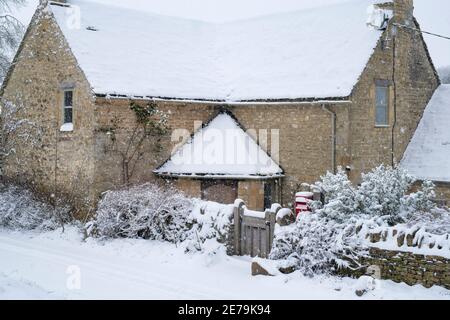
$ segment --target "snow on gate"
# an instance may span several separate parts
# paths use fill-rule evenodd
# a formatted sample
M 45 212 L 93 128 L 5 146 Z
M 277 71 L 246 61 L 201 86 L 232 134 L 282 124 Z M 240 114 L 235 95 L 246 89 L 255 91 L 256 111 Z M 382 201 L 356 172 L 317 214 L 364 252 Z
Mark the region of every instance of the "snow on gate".
M 271 209 L 269 209 L 264 212 L 260 212 L 248 210 L 242 200 L 236 200 L 234 208 L 234 253 L 237 255 L 247 255 L 255 257 L 267 258 L 269 255 L 272 248 L 277 212 L 281 209 L 281 205 L 273 205 Z

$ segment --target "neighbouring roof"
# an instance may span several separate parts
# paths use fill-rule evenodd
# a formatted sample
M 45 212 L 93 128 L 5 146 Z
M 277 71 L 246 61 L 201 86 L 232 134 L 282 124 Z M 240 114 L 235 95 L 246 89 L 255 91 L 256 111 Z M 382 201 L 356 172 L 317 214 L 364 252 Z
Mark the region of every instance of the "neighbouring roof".
M 233 116 L 225 112 L 220 114 L 199 130 L 182 146 L 174 153 L 168 161 L 155 171 L 155 173 L 163 176 L 182 177 L 205 178 L 228 178 L 240 179 L 263 178 L 274 178 L 283 176 L 283 171 L 265 151 L 255 142 L 251 136 L 246 133 L 238 123 Z
M 420 180 L 431 180 L 441 182 L 450 182 L 450 85 L 441 85 L 437 90 L 426 108 L 422 119 L 406 151 L 403 159 L 401 165 Z
M 52 11 L 73 52 L 96 94 L 102 94 L 230 101 L 348 97 L 374 50 L 382 32 L 366 26 L 368 16 L 367 9 L 375 0 L 350 0 L 340 4 L 225 23 L 211 23 L 159 15 L 146 12 L 83 0 L 68 0 L 70 4 L 79 6 L 81 15 L 81 27 L 77 28 L 69 23 L 74 21 L 67 14 L 68 8 L 51 5 Z

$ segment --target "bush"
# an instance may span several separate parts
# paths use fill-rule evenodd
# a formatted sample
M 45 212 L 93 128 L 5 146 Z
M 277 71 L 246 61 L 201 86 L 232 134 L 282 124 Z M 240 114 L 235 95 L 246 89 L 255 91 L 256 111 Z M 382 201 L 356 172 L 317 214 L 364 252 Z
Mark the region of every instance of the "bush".
M 316 209 L 315 212 L 322 216 L 332 219 L 339 222 L 343 222 L 347 220 L 359 209 L 359 205 L 357 202 L 356 192 L 357 192 L 348 178 L 346 173 L 340 167 L 335 175 L 329 172 L 321 178 L 321 181 L 317 182 L 315 187 L 319 189 L 324 194 L 325 206 L 322 207 L 321 203 L 316 202 L 312 204 L 312 207 Z
M 325 203 L 312 202 L 313 214 L 300 216 L 294 225 L 286 227 L 278 227 L 275 236 L 274 243 L 270 258 L 277 260 L 286 260 L 288 264 L 308 275 L 320 273 L 329 273 L 340 267 L 348 267 L 355 268 L 359 267 L 358 257 L 367 254 L 367 247 L 363 240 L 358 235 L 358 231 L 390 226 L 401 223 L 405 223 L 424 226 L 428 230 L 444 232 L 443 226 L 450 226 L 450 221 L 448 212 L 436 209 L 434 202 L 434 185 L 430 182 L 424 182 L 421 190 L 410 195 L 406 194 L 414 182 L 414 178 L 402 169 L 381 166 L 362 176 L 362 181 L 360 187 L 354 187 L 348 179 L 346 173 L 340 168 L 336 174 L 327 173 L 314 187 L 318 188 L 324 193 Z M 439 221 L 439 227 L 432 221 Z
M 392 168 L 381 165 L 370 172 L 362 175 L 361 183 L 358 187 L 354 187 L 343 170 L 339 168 L 336 174 L 327 173 L 315 186 L 324 193 L 325 199 L 324 206 L 320 203 L 313 203 L 314 212 L 322 216 L 336 221 L 342 223 L 349 220 L 354 216 L 360 218 L 364 217 L 368 219 L 376 217 L 380 217 L 386 220 L 391 225 L 404 222 L 406 212 L 428 211 L 435 206 L 433 202 L 434 194 L 434 185 L 430 182 L 425 182 L 421 191 L 408 195 L 407 194 L 416 180 L 404 170 L 400 168 Z
M 381 165 L 370 172 L 362 175 L 362 182 L 357 191 L 357 201 L 362 214 L 369 216 L 374 216 L 385 217 L 391 225 L 402 222 L 402 201 L 416 180 L 404 170 L 400 168 L 392 168 Z
M 177 243 L 185 240 L 187 232 L 190 228 L 189 216 L 193 205 L 192 201 L 176 190 L 171 187 L 162 187 L 151 184 L 145 184 L 139 186 L 113 191 L 106 192 L 99 204 L 95 220 L 88 224 L 88 233 L 95 233 L 99 236 L 113 238 L 121 237 L 150 239 L 155 240 L 162 240 Z
M 0 226 L 14 230 L 40 230 L 44 231 L 53 230 L 58 228 L 72 220 L 69 207 L 61 204 L 57 205 L 56 208 L 39 198 L 32 192 L 25 188 L 17 186 L 0 184 Z
M 196 199 L 194 202 L 194 207 L 190 215 L 189 220 L 192 224 L 192 228 L 188 232 L 187 238 L 183 246 L 187 252 L 193 252 L 197 251 L 215 254 L 219 247 L 223 248 L 228 238 L 233 219 L 233 205 L 227 205 L 204 201 Z

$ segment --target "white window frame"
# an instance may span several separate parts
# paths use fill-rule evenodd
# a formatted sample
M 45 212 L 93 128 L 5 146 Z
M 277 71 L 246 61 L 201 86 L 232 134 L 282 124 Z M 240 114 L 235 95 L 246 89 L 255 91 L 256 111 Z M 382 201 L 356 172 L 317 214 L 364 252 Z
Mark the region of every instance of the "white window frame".
M 380 128 L 386 128 L 390 127 L 390 82 L 385 80 L 377 80 L 375 83 L 375 110 L 374 115 L 375 127 Z M 382 123 L 378 122 L 378 118 L 377 116 L 379 108 L 381 105 L 378 104 L 378 90 L 379 88 L 387 90 L 386 91 L 386 105 L 384 106 L 386 110 L 385 109 L 386 115 L 386 121 Z
M 74 89 L 72 88 L 68 88 L 63 90 L 62 115 L 62 125 L 60 129 L 60 131 L 65 132 L 69 132 L 73 131 L 74 115 Z M 67 92 L 71 92 L 72 94 L 72 106 L 66 105 L 66 96 Z M 66 119 L 66 112 L 67 108 L 71 110 L 71 122 L 67 122 Z

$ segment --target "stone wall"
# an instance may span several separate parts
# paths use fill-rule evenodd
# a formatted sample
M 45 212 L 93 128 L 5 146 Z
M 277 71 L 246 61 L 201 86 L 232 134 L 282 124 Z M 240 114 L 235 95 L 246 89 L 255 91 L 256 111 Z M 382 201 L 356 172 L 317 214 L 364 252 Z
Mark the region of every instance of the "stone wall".
M 397 282 L 403 282 L 409 285 L 421 284 L 427 287 L 438 285 L 450 289 L 450 259 L 444 258 L 450 255 L 450 235 L 446 234 L 438 235 L 430 233 L 418 227 L 395 226 L 366 234 L 366 239 L 371 243 L 368 256 L 360 258 L 360 262 L 363 267 L 355 271 L 344 270 L 344 274 L 349 274 L 353 276 L 360 276 L 368 272 L 368 267 L 376 266 L 379 271 L 379 277 Z
M 248 208 L 255 210 L 264 211 L 264 181 L 252 180 L 239 180 L 238 183 L 238 198 L 243 200 L 247 204 Z M 186 195 L 197 198 L 201 198 L 201 180 L 185 179 L 179 179 L 177 180 L 173 180 L 178 189 L 184 192 Z
M 381 273 L 381 278 L 391 280 L 395 282 L 403 282 L 409 285 L 421 284 L 428 288 L 437 285 L 450 289 L 450 260 L 439 256 L 429 256 L 397 251 L 390 251 L 374 248 L 370 248 L 370 258 L 363 259 L 363 264 L 370 266 L 370 265 L 379 266 Z
M 300 183 L 313 183 L 328 170 L 332 170 L 331 140 L 331 116 L 323 110 L 320 104 L 308 103 L 277 105 L 220 105 L 216 104 L 169 101 L 157 101 L 158 108 L 168 115 L 168 125 L 171 129 L 168 135 L 161 138 L 162 148 L 158 153 L 151 149 L 151 140 L 143 150 L 144 155 L 137 167 L 135 176 L 131 179 L 133 183 L 137 183 L 157 179 L 152 172 L 169 158 L 173 149 L 180 141 L 171 141 L 171 134 L 173 129 L 186 129 L 192 134 L 199 124 L 207 122 L 225 108 L 232 112 L 247 130 L 267 130 L 269 138 L 268 145 L 263 147 L 270 155 L 272 145 L 270 138 L 272 129 L 279 130 L 279 161 L 281 166 L 285 171 L 286 177 L 283 181 L 281 202 L 285 205 L 292 205 L 295 192 L 299 190 Z M 108 143 L 107 129 L 115 119 L 120 119 L 120 127 L 116 136 L 119 141 L 125 142 L 130 134 L 135 122 L 135 116 L 129 107 L 132 100 L 126 99 L 117 99 L 97 98 L 95 112 L 97 126 L 95 130 L 95 188 L 100 192 L 113 187 L 121 183 L 121 174 L 120 159 L 117 154 L 105 151 L 105 147 Z M 239 194 L 255 209 L 262 209 L 264 190 L 262 182 L 248 182 L 240 183 Z M 338 103 L 329 106 L 338 113 L 338 127 L 343 128 L 339 133 L 342 137 L 338 143 L 338 159 L 349 159 L 348 155 L 341 155 L 346 151 L 347 136 L 346 129 L 348 104 L 344 103 Z M 194 194 L 198 193 L 200 187 L 180 180 L 179 185 Z M 143 100 L 134 100 L 143 105 L 149 101 Z M 252 192 L 244 192 L 244 188 Z

